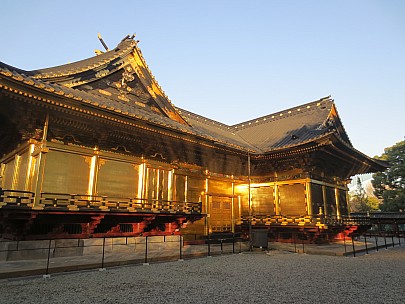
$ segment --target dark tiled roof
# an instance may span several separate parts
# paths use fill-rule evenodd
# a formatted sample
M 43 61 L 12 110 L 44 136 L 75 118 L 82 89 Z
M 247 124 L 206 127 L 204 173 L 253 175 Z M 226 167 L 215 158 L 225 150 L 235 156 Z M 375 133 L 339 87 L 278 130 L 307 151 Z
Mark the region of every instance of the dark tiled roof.
M 333 117 L 334 103 L 332 99 L 327 97 L 319 100 L 269 115 L 265 116 L 249 121 L 231 126 L 234 132 L 246 141 L 263 151 L 266 152 L 283 148 L 297 146 L 324 136 L 329 133 L 337 131 L 335 124 L 341 125 L 338 116 Z M 342 135 L 344 139 L 348 139 L 346 134 L 342 131 Z
M 242 147 L 246 150 L 248 150 L 254 153 L 260 153 L 261 151 L 246 141 L 237 134 L 234 131 L 231 127 L 225 124 L 219 122 L 193 113 L 183 109 L 177 108 L 179 112 L 184 118 L 191 126 L 195 130 L 201 133 L 211 136 L 214 141 L 223 142 L 229 142 Z
M 57 78 L 73 75 L 91 70 L 96 70 L 101 68 L 109 63 L 114 60 L 118 58 L 124 57 L 130 53 L 136 45 L 136 42 L 131 39 L 127 39 L 122 41 L 114 50 L 89 58 L 80 61 L 54 67 L 47 68 L 29 71 L 26 71 L 25 74 L 31 76 L 35 78 L 56 82 L 61 81 Z

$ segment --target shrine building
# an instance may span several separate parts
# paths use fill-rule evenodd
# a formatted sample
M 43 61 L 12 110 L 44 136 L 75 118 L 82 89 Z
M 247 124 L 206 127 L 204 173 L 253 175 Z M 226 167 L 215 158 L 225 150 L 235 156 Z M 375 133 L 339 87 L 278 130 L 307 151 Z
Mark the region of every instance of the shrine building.
M 384 164 L 365 155 L 353 147 L 343 126 L 333 99 L 327 97 L 288 109 L 234 125 L 227 125 L 177 107 L 170 101 L 151 73 L 133 36 L 127 36 L 112 50 L 108 50 L 88 59 L 55 67 L 25 71 L 0 62 L 0 234 L 3 239 L 23 239 L 189 234 L 206 235 L 214 233 L 246 233 L 249 228 L 267 229 L 272 234 L 288 231 L 300 231 L 317 238 L 327 231 L 341 232 L 347 228 L 344 219 L 348 217 L 348 184 L 352 175 L 385 170 Z

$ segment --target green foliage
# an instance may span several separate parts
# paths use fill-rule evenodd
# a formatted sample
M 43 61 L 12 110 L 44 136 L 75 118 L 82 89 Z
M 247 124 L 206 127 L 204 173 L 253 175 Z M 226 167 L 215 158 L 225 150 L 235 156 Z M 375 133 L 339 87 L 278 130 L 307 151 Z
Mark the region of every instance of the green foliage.
M 368 197 L 362 185 L 359 177 L 357 177 L 356 190 L 352 193 L 349 194 L 350 206 L 351 212 L 366 212 L 375 211 L 379 210 L 379 202 L 377 198 L 372 197 Z
M 386 148 L 384 153 L 378 159 L 389 162 L 390 166 L 386 171 L 373 174 L 372 184 L 375 189 L 374 193 L 380 200 L 382 198 L 381 211 L 393 211 L 391 212 L 405 211 L 405 141 L 401 141 L 393 146 Z

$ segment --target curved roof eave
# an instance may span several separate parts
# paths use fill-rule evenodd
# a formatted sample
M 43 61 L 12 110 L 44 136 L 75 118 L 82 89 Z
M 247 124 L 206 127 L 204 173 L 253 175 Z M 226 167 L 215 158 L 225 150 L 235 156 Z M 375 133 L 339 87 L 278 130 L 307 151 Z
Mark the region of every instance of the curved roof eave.
M 123 41 L 114 49 L 98 55 L 75 62 L 53 67 L 28 71 L 24 74 L 34 77 L 32 78 L 40 79 L 48 81 L 61 82 L 56 79 L 63 77 L 70 76 L 88 71 L 97 69 L 105 65 L 118 58 L 123 57 L 131 53 L 136 44 L 136 42 L 132 40 L 128 41 Z
M 170 118 L 183 124 L 187 124 L 183 117 L 177 112 L 171 101 L 160 86 L 150 70 L 133 36 L 128 35 L 113 49 L 99 55 L 75 62 L 63 65 L 47 68 L 28 71 L 18 71 L 22 74 L 51 83 L 58 83 L 66 87 L 75 87 L 84 86 L 93 82 L 102 80 L 107 82 L 112 75 L 127 66 L 132 66 L 131 73 L 137 76 L 145 90 L 150 96 L 164 114 Z M 9 68 L 16 70 L 13 66 Z

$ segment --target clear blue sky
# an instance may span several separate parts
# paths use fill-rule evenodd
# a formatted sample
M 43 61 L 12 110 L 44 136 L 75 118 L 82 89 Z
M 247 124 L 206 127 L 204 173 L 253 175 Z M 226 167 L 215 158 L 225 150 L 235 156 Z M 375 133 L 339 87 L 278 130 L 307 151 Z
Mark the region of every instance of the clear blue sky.
M 347 132 L 355 148 L 370 156 L 381 155 L 384 149 L 404 139 L 405 133 L 405 0 L 360 1 L 250 0 L 182 1 L 178 0 L 120 1 L 29 1 L 1 0 L 0 61 L 27 70 L 55 66 L 94 56 L 94 49 L 103 49 L 96 36 L 99 31 L 109 47 L 113 49 L 126 34 L 136 33 L 144 56 L 155 77 L 175 105 L 204 116 L 228 124 L 238 123 L 332 95 Z

